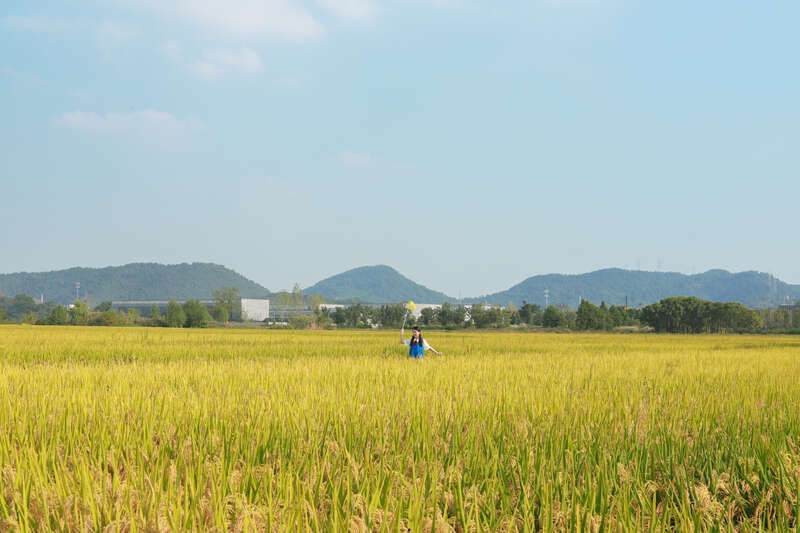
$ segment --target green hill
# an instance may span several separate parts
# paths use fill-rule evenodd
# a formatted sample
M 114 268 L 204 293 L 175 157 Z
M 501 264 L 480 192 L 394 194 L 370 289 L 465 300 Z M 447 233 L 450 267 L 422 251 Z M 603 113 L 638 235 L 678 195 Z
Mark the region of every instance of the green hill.
M 73 268 L 53 272 L 0 274 L 0 292 L 8 296 L 27 294 L 37 299 L 43 294 L 46 301 L 62 304 L 70 303 L 75 300 L 75 283 L 80 282 L 80 298 L 87 296 L 92 305 L 104 301 L 127 300 L 211 299 L 213 291 L 226 286 L 236 287 L 244 297 L 264 297 L 270 292 L 260 285 L 223 266 L 209 263 L 185 263 L 174 265 L 164 265 L 152 263 L 134 263 L 122 266 L 101 268 Z
M 305 294 L 318 294 L 324 296 L 327 300 L 345 302 L 357 301 L 365 303 L 387 303 L 411 300 L 421 303 L 438 303 L 456 301 L 443 293 L 431 290 L 410 280 L 389 266 L 377 265 L 356 268 L 328 278 L 304 290 Z
M 480 301 L 505 305 L 510 301 L 519 306 L 523 301 L 544 305 L 544 290 L 548 289 L 551 303 L 563 303 L 575 308 L 581 298 L 597 303 L 604 301 L 611 305 L 625 304 L 626 295 L 630 306 L 647 305 L 669 296 L 695 296 L 706 300 L 739 302 L 750 307 L 769 307 L 800 300 L 800 285 L 787 284 L 768 274 L 750 271 L 737 273 L 715 270 L 695 275 L 671 273 L 605 269 L 578 275 L 549 274 L 531 277 L 505 291 L 476 298 L 464 299 L 466 303 Z M 46 301 L 61 304 L 71 303 L 75 298 L 75 282 L 81 282 L 80 294 L 94 304 L 104 301 L 124 300 L 211 299 L 213 291 L 225 286 L 237 287 L 243 297 L 264 297 L 270 294 L 266 288 L 223 266 L 209 263 L 166 265 L 150 263 L 135 263 L 117 267 L 97 268 L 74 268 L 52 272 L 0 274 L 0 292 L 8 296 L 27 294 L 37 299 L 42 293 Z M 454 298 L 415 283 L 389 266 L 380 265 L 356 268 L 328 278 L 306 289 L 305 294 L 321 294 L 329 301 L 347 302 L 384 303 L 412 300 L 421 303 L 455 302 Z
M 800 299 L 800 285 L 787 284 L 768 274 L 751 271 L 734 274 L 724 270 L 713 270 L 697 275 L 612 269 L 605 269 L 578 275 L 549 274 L 531 277 L 505 291 L 469 300 L 501 304 L 506 304 L 511 301 L 518 305 L 525 301 L 543 306 L 545 301 L 544 291 L 549 290 L 550 303 L 564 303 L 575 309 L 581 297 L 597 304 L 603 301 L 610 305 L 623 305 L 627 297 L 629 305 L 649 304 L 671 296 L 693 296 L 712 301 L 727 302 L 739 302 L 750 307 L 771 307 L 785 302 L 787 296 L 792 303 Z

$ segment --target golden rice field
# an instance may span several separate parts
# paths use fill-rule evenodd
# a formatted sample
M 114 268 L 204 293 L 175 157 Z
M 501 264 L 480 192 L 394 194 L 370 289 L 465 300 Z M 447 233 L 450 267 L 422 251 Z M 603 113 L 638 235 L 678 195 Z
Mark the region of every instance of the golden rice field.
M 618 335 L 430 332 L 427 339 L 446 355 L 409 361 L 396 332 L 342 331 L 193 330 L 0 326 L 0 530 L 161 531 L 491 531 L 788 530 L 797 528 L 800 505 L 800 339 L 795 337 Z

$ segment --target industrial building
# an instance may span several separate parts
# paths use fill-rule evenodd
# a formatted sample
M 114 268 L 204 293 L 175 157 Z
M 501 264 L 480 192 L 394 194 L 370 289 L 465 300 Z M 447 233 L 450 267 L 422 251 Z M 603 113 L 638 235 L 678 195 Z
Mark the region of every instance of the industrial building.
M 264 321 L 269 317 L 270 309 L 270 303 L 268 299 L 255 299 L 241 298 L 241 311 L 243 320 L 258 321 Z

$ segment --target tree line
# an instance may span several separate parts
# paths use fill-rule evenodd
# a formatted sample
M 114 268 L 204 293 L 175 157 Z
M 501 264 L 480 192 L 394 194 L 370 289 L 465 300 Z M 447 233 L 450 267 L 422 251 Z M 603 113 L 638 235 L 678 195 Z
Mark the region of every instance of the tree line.
M 18 294 L 15 296 L 0 296 L 0 322 L 6 321 L 20 323 L 35 323 L 39 317 L 48 315 L 56 305 L 49 302 L 40 303 L 27 294 Z
M 637 324 L 638 310 L 606 305 L 595 306 L 585 301 L 577 312 L 566 307 L 553 305 L 543 309 L 538 305 L 525 302 L 518 308 L 511 303 L 507 306 L 475 304 L 468 306 L 445 303 L 439 308 L 424 308 L 415 322 L 422 326 L 450 329 L 474 328 L 479 329 L 493 329 L 528 326 L 549 328 L 610 330 L 616 327 Z M 330 318 L 333 324 L 339 327 L 363 328 L 372 327 L 400 327 L 406 315 L 405 307 L 401 304 L 390 304 L 374 307 L 361 304 L 355 304 L 344 308 L 338 308 L 333 311 L 323 310 L 322 314 Z
M 423 308 L 417 320 L 411 319 L 407 324 L 448 329 L 497 329 L 511 327 L 537 327 L 578 331 L 609 331 L 626 326 L 652 329 L 657 332 L 684 333 L 770 332 L 783 333 L 800 333 L 800 305 L 769 309 L 752 310 L 738 303 L 711 302 L 694 297 L 669 297 L 640 309 L 609 306 L 602 301 L 598 306 L 584 299 L 576 311 L 564 305 L 551 305 L 544 309 L 538 305 L 525 302 L 518 308 L 511 303 L 505 306 L 475 304 L 468 306 L 445 303 L 439 308 Z M 209 309 L 198 300 L 189 300 L 181 304 L 171 299 L 163 311 L 156 305 L 151 306 L 148 315 L 142 317 L 138 310 L 115 311 L 110 302 L 104 302 L 91 310 L 86 302 L 77 301 L 69 308 L 49 303 L 39 303 L 29 296 L 0 297 L 0 322 L 16 322 L 45 325 L 96 325 L 100 326 L 133 325 L 170 327 L 207 327 L 241 319 L 240 292 L 231 286 L 213 292 L 215 304 Z M 303 309 L 302 313 L 287 317 L 288 327 L 300 329 L 400 327 L 407 315 L 403 304 L 390 304 L 375 306 L 356 304 L 332 310 L 321 305 L 323 298 L 314 296 L 306 296 L 296 287 L 292 292 L 283 294 L 276 302 L 276 310 Z
M 471 306 L 444 304 L 439 308 L 424 308 L 415 322 L 422 326 L 455 329 L 471 328 L 482 329 L 528 326 L 579 331 L 611 331 L 620 327 L 649 328 L 657 332 L 678 333 L 707 333 L 756 332 L 764 330 L 765 320 L 761 317 L 776 315 L 766 310 L 756 311 L 737 303 L 712 302 L 693 297 L 670 297 L 640 309 L 608 305 L 603 301 L 598 306 L 584 299 L 576 311 L 561 305 L 552 305 L 543 310 L 539 305 L 524 303 L 518 310 L 512 303 L 505 307 L 475 304 Z M 327 315 L 336 326 L 356 328 L 377 327 L 400 327 L 406 314 L 403 304 L 384 305 L 379 307 L 356 304 L 345 308 L 338 308 Z M 800 310 L 791 315 L 786 310 L 776 314 L 784 328 L 794 320 L 795 327 L 800 327 Z
M 727 303 L 712 302 L 693 297 L 673 297 L 663 299 L 659 302 L 644 307 L 641 311 L 641 318 L 642 322 L 652 327 L 658 332 L 681 333 L 716 333 L 739 332 L 753 332 L 762 328 L 763 322 L 758 313 L 738 303 L 731 302 Z
M 117 311 L 113 309 L 111 301 L 102 302 L 91 310 L 87 302 L 78 300 L 68 307 L 46 303 L 38 303 L 27 295 L 18 295 L 14 297 L 0 297 L 0 322 L 7 321 L 40 325 L 115 326 L 128 325 L 201 328 L 226 323 L 232 318 L 238 320 L 241 316 L 241 300 L 238 289 L 231 287 L 224 287 L 217 291 L 213 291 L 215 301 L 214 306 L 209 309 L 197 299 L 190 299 L 181 304 L 171 299 L 162 313 L 159 305 L 153 304 L 146 316 L 142 317 L 138 309 L 133 308 Z
M 776 308 L 760 309 L 756 311 L 758 314 L 763 324 L 763 329 L 769 331 L 777 333 L 787 333 L 800 334 L 800 301 L 793 306 L 787 305 Z
M 69 308 L 59 305 L 54 307 L 49 314 L 37 319 L 33 323 L 39 325 L 111 326 L 132 325 L 170 327 L 208 327 L 215 322 L 209 310 L 198 300 L 188 300 L 181 305 L 172 299 L 167 305 L 163 313 L 159 307 L 155 304 L 150 308 L 148 316 L 142 317 L 137 309 L 130 308 L 125 311 L 117 311 L 112 308 L 110 302 L 104 302 L 90 310 L 86 302 L 76 301 Z

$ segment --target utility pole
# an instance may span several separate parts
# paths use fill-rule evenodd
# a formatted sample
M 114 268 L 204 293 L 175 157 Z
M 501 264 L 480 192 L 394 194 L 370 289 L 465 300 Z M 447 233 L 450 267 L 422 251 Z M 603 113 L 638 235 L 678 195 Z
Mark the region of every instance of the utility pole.
M 545 289 L 544 291 L 545 301 L 545 309 L 549 307 L 549 289 Z

